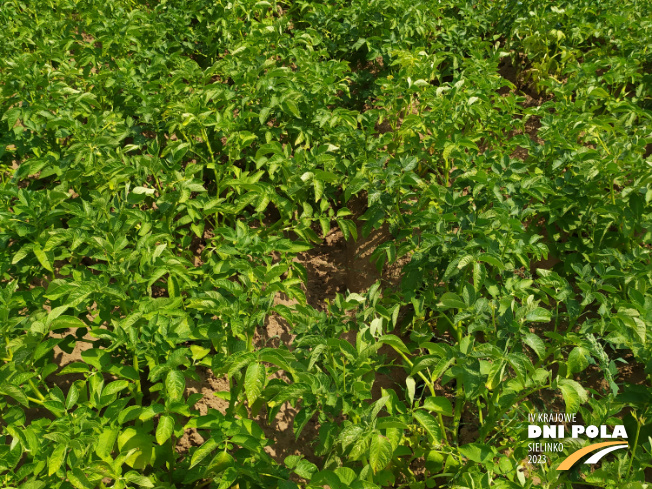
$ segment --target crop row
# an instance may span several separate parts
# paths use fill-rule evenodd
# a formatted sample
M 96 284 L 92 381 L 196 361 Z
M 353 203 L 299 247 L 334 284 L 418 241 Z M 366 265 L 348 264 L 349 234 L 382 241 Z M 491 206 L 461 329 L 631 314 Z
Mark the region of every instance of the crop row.
M 9 488 L 182 488 L 573 487 L 574 482 L 604 487 L 644 487 L 651 448 L 652 234 L 652 26 L 646 1 L 478 2 L 379 0 L 365 2 L 141 0 L 51 0 L 44 2 L 6 0 L 0 10 L 0 250 L 0 485 Z M 526 464 L 528 413 L 573 412 L 587 425 L 626 425 L 631 448 L 604 460 L 598 470 L 555 471 L 563 452 L 537 467 Z M 371 258 L 379 270 L 400 269 L 400 284 L 381 279 L 368 289 L 339 293 L 315 306 L 305 298 L 310 276 L 300 259 L 335 233 L 351 244 L 379 230 L 392 237 L 377 245 Z M 274 447 L 262 427 L 290 405 L 297 451 L 283 459 L 269 455 Z M 204 395 L 189 388 L 207 375 L 225 381 L 224 410 L 197 408 Z M 261 343 L 261 333 L 272 316 L 288 325 L 291 338 L 273 349 Z M 179 441 L 190 432 L 203 440 L 187 449 Z M 391 386 L 378 384 L 378 373 L 401 379 Z M 566 455 L 583 442 L 570 440 Z M 63 353 L 75 360 L 62 366 Z

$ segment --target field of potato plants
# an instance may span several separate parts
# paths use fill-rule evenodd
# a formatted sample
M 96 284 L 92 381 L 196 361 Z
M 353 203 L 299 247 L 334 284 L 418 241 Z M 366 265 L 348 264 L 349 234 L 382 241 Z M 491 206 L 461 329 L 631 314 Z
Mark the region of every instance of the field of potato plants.
M 3 0 L 0 4 L 0 485 L 3 489 L 179 489 L 580 488 L 645 489 L 652 477 L 652 5 L 649 0 L 561 0 L 550 2 L 491 0 Z M 559 439 L 527 438 L 531 418 L 554 413 L 574 416 L 581 426 L 625 427 L 628 445 L 596 462 L 556 470 L 577 449 L 610 439 L 566 435 Z M 530 444 L 545 442 L 561 448 L 534 450 Z

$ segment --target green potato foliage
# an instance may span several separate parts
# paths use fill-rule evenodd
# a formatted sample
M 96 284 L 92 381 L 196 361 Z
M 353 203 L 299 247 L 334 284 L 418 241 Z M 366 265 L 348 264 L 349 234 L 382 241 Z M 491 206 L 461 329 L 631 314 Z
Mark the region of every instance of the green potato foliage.
M 0 15 L 0 486 L 23 489 L 229 488 L 530 487 L 646 487 L 645 470 L 652 466 L 651 353 L 652 329 L 652 26 L 649 1 L 478 2 L 379 0 L 365 2 L 142 0 L 5 0 Z M 566 473 L 555 470 L 564 457 L 590 440 L 565 440 L 565 449 L 536 466 L 528 463 L 528 413 L 574 412 L 584 424 L 626 425 L 629 448 L 606 457 L 592 470 L 578 464 Z M 334 231 L 351 244 L 381 229 L 390 238 L 374 242 L 372 258 L 382 278 L 367 290 L 346 291 L 315 302 L 305 295 L 311 273 L 301 262 Z M 282 458 L 266 425 L 289 411 L 296 445 Z M 224 379 L 223 410 L 207 408 L 195 386 L 208 375 Z M 266 342 L 263 331 L 272 315 L 287 322 L 292 341 Z M 187 448 L 180 440 L 191 433 L 196 443 Z M 76 361 L 62 364 L 62 353 L 74 354 Z

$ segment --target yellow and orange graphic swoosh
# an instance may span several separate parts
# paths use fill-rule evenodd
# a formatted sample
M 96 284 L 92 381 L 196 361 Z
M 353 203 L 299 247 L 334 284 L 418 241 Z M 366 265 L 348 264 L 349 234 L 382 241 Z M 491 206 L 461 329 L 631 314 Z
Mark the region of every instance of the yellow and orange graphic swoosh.
M 611 447 L 598 453 L 589 459 L 586 463 L 595 463 L 606 454 L 614 450 L 628 447 L 627 443 L 622 441 L 616 441 L 612 442 L 605 442 L 593 444 L 578 450 L 570 455 L 558 466 L 557 470 L 560 471 L 569 469 L 581 458 L 585 455 L 604 447 Z M 620 445 L 617 447 L 614 445 Z

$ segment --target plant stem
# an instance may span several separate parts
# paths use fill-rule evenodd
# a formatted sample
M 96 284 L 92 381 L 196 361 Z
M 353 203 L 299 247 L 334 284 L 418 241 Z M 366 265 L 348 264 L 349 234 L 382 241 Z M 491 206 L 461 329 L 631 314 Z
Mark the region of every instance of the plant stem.
M 426 384 L 428 386 L 432 396 L 435 396 L 435 392 L 433 383 L 426 378 L 424 374 L 421 371 L 417 373 L 422 379 Z M 408 364 L 411 367 L 413 367 L 413 364 L 407 357 L 404 353 L 398 350 L 396 350 L 403 358 Z
M 453 439 L 455 444 L 459 444 L 458 435 L 461 418 L 463 407 L 465 403 L 463 398 L 464 394 L 462 383 L 459 378 L 457 379 L 456 392 L 456 397 L 454 417 L 454 424 Z
M 637 424 L 637 428 L 635 437 L 634 441 L 634 445 L 632 449 L 632 453 L 630 459 L 625 479 L 628 480 L 632 465 L 635 455 L 639 437 L 641 425 L 639 418 L 636 415 L 635 417 Z
M 483 424 L 483 416 L 481 402 L 480 403 L 480 398 L 478 398 L 476 404 L 478 408 L 479 422 L 481 424 Z
M 133 366 L 137 373 L 138 378 L 135 382 L 136 388 L 136 398 L 135 400 L 137 405 L 141 405 L 142 400 L 143 396 L 142 392 L 142 388 L 140 380 L 140 375 L 138 358 L 136 354 L 134 354 L 133 359 Z
M 441 413 L 437 413 L 438 419 L 444 440 L 445 445 L 449 446 L 448 438 L 447 435 L 443 418 Z
M 37 388 L 35 384 L 33 383 L 32 379 L 29 379 L 28 382 L 32 390 L 37 396 L 41 401 L 45 401 L 45 398 Z
M 206 143 L 213 168 L 215 174 L 216 192 L 216 196 L 219 200 L 220 190 L 220 185 L 222 178 L 222 171 L 218 171 L 218 170 L 214 155 L 205 127 L 201 128 L 203 138 Z M 219 220 L 219 212 L 216 211 L 215 216 L 215 222 L 217 227 Z
M 450 325 L 452 329 L 451 331 L 455 336 L 458 343 L 461 341 L 461 332 L 459 329 L 452 321 L 447 315 L 442 313 L 437 317 L 442 317 L 447 320 Z
M 435 397 L 436 395 L 434 388 L 434 382 L 426 378 L 424 374 L 421 371 L 417 373 L 426 384 L 427 385 L 432 396 Z M 445 444 L 449 446 L 448 438 L 446 434 L 445 425 L 441 413 L 438 413 L 438 420 L 443 433 L 444 439 Z M 399 350 L 395 349 L 402 357 L 406 361 L 410 367 L 413 367 L 413 363 L 409 360 L 405 354 Z
M 526 398 L 536 392 L 543 389 L 550 388 L 550 384 L 532 389 L 521 396 L 515 401 L 510 405 L 499 411 L 497 415 L 493 417 L 495 419 L 491 419 L 488 415 L 487 419 L 493 421 L 498 420 L 510 409 L 516 406 Z M 485 432 L 485 426 L 481 427 L 479 439 L 484 440 L 487 435 Z

